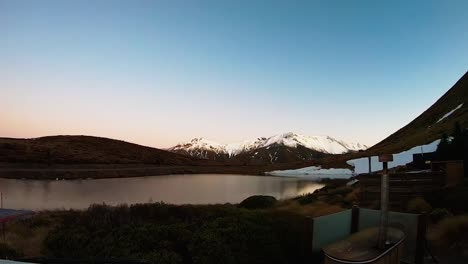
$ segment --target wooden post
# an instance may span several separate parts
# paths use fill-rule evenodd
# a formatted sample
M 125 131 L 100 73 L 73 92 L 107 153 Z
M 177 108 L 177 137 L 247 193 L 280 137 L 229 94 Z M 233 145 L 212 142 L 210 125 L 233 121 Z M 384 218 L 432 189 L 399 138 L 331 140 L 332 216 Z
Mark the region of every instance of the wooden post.
M 383 172 L 381 180 L 381 189 L 380 212 L 380 223 L 378 237 L 378 249 L 385 249 L 387 242 L 388 217 L 389 197 L 389 183 L 388 166 L 388 162 L 393 161 L 393 155 L 379 155 L 379 161 L 383 163 Z
M 311 217 L 307 216 L 306 219 L 307 228 L 311 229 L 310 230 L 311 238 L 311 250 L 313 253 L 314 248 L 313 246 L 314 230 L 314 219 Z
M 6 223 L 2 222 L 2 231 L 3 243 L 6 244 L 5 229 L 5 224 Z M 0 209 L 3 209 L 3 194 L 4 193 L 0 192 Z
M 371 158 L 369 155 L 368 160 L 368 166 L 369 172 L 367 173 L 371 174 L 372 173 L 371 162 Z
M 359 232 L 359 221 L 360 211 L 358 206 L 354 205 L 352 208 L 351 225 L 351 234 L 356 233 L 358 230 Z
M 418 222 L 416 243 L 415 264 L 423 264 L 424 262 L 424 252 L 426 235 L 427 225 L 427 214 L 424 212 L 418 216 Z

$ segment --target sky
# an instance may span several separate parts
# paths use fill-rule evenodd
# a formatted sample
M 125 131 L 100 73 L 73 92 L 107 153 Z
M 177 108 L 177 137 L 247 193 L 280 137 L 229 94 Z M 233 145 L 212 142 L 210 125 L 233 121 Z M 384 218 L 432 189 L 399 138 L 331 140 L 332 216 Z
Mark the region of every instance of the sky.
M 114 138 L 156 147 L 168 147 L 195 137 L 203 137 L 223 143 L 233 142 L 292 131 L 307 135 L 328 135 L 344 140 L 373 145 L 414 119 L 446 92 L 468 69 L 468 1 L 336 1 L 77 1 L 46 1 L 0 0 L 0 137 L 35 137 L 51 135 L 90 135 Z

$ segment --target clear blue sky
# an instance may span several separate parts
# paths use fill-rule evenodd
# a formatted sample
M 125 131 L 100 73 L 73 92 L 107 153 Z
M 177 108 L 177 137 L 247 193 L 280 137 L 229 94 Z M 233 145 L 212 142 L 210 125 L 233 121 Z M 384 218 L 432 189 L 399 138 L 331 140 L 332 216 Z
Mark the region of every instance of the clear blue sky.
M 309 135 L 328 135 L 372 145 L 408 123 L 433 103 L 468 70 L 468 1 L 154 1 L 42 1 L 0 0 L 0 136 L 29 137 L 59 134 L 86 134 L 116 138 L 158 147 L 166 147 L 191 138 L 201 136 L 222 142 L 228 142 L 292 131 Z

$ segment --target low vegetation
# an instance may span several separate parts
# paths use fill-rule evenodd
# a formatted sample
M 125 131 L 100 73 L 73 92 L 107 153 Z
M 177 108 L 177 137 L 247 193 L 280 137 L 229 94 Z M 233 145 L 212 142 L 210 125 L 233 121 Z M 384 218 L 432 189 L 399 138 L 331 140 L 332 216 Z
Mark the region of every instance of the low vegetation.
M 407 211 L 411 213 L 430 213 L 432 210 L 432 206 L 423 199 L 423 198 L 418 197 L 410 200 L 407 205 Z
M 454 214 L 464 214 L 468 213 L 468 179 L 465 179 L 465 183 L 461 185 L 448 187 L 436 192 L 432 192 L 424 198 L 435 208 L 446 208 L 450 212 Z
M 7 259 L 16 258 L 21 256 L 21 253 L 18 252 L 9 246 L 9 245 L 2 242 L 0 242 L 0 256 Z
M 274 197 L 270 196 L 259 195 L 255 195 L 250 197 L 249 197 L 242 201 L 239 205 L 240 207 L 250 209 L 261 209 L 270 208 L 274 206 L 278 200 Z
M 26 258 L 39 257 L 66 259 L 91 260 L 100 259 L 138 261 L 146 263 L 221 263 L 260 263 L 314 263 L 315 258 L 310 249 L 312 241 L 310 217 L 324 215 L 341 211 L 348 205 L 342 200 L 336 200 L 337 195 L 343 196 L 352 192 L 331 182 L 327 187 L 310 194 L 287 200 L 278 201 L 270 196 L 252 196 L 237 205 L 230 204 L 214 205 L 173 205 L 161 203 L 154 203 L 116 206 L 92 205 L 86 210 L 59 210 L 38 213 L 31 218 L 7 224 L 7 244 L 0 248 L 2 255 L 12 258 L 22 257 Z M 311 197 L 318 197 L 306 202 Z
M 99 259 L 137 261 L 145 263 L 220 263 L 221 258 L 223 263 L 316 263 L 317 256 L 313 255 L 310 248 L 312 242 L 310 218 L 339 212 L 358 203 L 360 192 L 359 184 L 347 187 L 344 180 L 329 180 L 323 189 L 287 200 L 278 200 L 270 196 L 251 196 L 239 204 L 205 205 L 175 205 L 156 203 L 114 206 L 100 205 L 92 205 L 86 210 L 61 210 L 41 212 L 30 218 L 8 224 L 6 240 L 8 244 L 0 244 L 0 254 L 9 258 L 19 258 L 43 257 L 47 258 L 93 260 Z M 417 213 L 424 212 L 428 213 L 431 221 L 429 238 L 431 246 L 442 251 L 448 248 L 462 255 L 467 246 L 465 238 L 459 234 L 466 234 L 466 226 L 467 217 L 460 208 L 462 202 L 451 204 L 441 204 L 453 198 L 454 192 L 459 199 L 468 198 L 468 192 L 463 192 L 466 185 L 446 189 L 434 195 L 438 200 L 418 198 L 410 200 L 405 211 Z
M 431 221 L 434 223 L 437 223 L 446 218 L 452 217 L 453 215 L 450 211 L 445 208 L 436 208 L 431 212 L 429 216 Z
M 460 255 L 468 258 L 468 237 L 465 235 L 468 234 L 468 215 L 460 215 L 446 218 L 433 228 L 435 229 L 430 238 L 436 249 L 444 254 L 449 255 L 447 254 Z

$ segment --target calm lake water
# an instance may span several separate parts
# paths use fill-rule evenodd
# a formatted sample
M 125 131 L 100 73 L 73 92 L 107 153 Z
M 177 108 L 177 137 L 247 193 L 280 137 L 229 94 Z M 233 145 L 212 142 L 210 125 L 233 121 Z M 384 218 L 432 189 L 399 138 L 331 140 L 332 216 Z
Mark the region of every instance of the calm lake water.
M 110 205 L 139 203 L 163 201 L 167 203 L 180 204 L 203 204 L 226 203 L 237 203 L 252 195 L 271 195 L 279 199 L 288 198 L 311 192 L 324 186 L 310 180 L 295 178 L 260 176 L 235 175 L 196 174 L 198 175 L 175 175 L 127 178 L 78 180 L 68 181 L 63 180 L 51 181 L 0 179 L 0 190 L 3 194 L 3 203 L 5 208 L 40 210 L 41 209 L 73 208 L 77 209 L 86 208 L 93 203 L 105 203 Z

